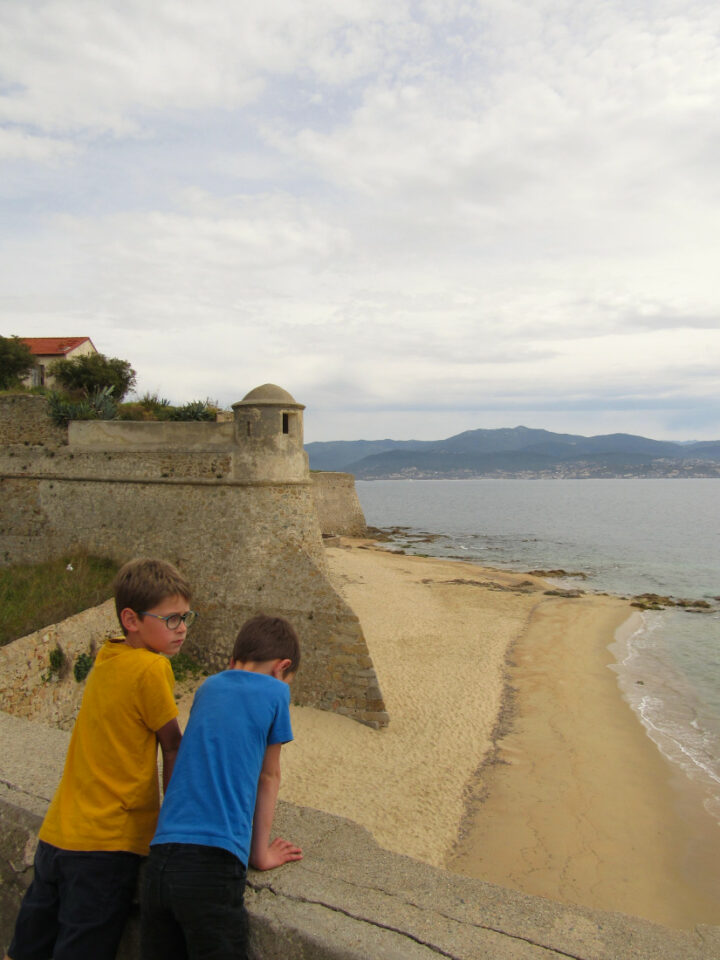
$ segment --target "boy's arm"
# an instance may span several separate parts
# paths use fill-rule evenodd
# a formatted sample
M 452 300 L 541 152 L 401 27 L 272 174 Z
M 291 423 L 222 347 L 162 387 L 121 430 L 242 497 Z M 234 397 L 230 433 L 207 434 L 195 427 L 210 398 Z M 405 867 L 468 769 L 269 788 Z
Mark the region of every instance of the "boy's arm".
M 282 743 L 267 746 L 259 779 L 253 823 L 250 857 L 250 866 L 260 870 L 268 870 L 282 865 L 288 862 L 302 859 L 302 852 L 300 848 L 278 837 L 270 843 L 270 835 L 280 784 L 280 754 Z
M 162 753 L 163 763 L 163 792 L 166 792 L 173 770 L 175 761 L 182 737 L 182 734 L 176 717 L 155 732 Z

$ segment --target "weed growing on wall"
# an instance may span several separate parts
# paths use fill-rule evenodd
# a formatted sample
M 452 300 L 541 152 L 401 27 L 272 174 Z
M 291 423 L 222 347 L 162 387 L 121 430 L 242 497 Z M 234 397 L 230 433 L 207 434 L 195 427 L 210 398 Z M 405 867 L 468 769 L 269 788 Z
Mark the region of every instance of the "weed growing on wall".
M 91 653 L 81 653 L 76 659 L 74 664 L 73 671 L 76 682 L 81 683 L 86 679 L 94 663 L 94 658 Z
M 119 567 L 113 560 L 82 554 L 76 554 L 35 565 L 13 565 L 0 569 L 0 646 L 101 603 L 112 596 L 112 582 Z
M 65 669 L 66 663 L 66 656 L 60 647 L 57 646 L 50 651 L 47 672 L 41 675 L 41 680 L 46 683 L 55 681 L 60 679 Z

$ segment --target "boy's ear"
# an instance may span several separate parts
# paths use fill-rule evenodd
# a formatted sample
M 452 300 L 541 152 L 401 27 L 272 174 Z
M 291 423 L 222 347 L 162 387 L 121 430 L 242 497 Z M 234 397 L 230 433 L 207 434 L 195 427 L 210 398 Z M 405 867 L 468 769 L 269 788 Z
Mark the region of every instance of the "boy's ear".
M 289 659 L 279 659 L 274 663 L 271 671 L 271 675 L 278 679 L 282 680 L 284 677 L 288 669 L 291 665 L 292 661 Z
M 139 616 L 135 611 L 128 607 L 125 607 L 120 613 L 120 621 L 126 632 L 136 632 L 139 628 L 140 623 L 142 622 Z

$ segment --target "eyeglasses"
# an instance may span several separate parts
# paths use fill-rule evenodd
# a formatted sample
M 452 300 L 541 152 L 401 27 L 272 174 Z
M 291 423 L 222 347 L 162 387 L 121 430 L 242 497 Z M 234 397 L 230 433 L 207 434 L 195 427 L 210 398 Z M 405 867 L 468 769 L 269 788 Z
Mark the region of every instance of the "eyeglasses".
M 190 610 L 182 614 L 177 613 L 166 616 L 157 615 L 146 611 L 141 613 L 140 616 L 150 616 L 160 620 L 164 621 L 168 629 L 175 630 L 179 627 L 181 623 L 185 623 L 186 627 L 189 628 L 199 615 L 195 611 Z

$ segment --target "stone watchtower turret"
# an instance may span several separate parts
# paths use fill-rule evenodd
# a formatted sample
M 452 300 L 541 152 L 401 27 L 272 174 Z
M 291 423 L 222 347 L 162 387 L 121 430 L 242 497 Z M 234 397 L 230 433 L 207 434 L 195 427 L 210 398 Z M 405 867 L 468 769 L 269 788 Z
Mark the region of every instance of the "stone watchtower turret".
M 268 481 L 302 481 L 308 478 L 308 459 L 303 447 L 303 405 L 296 402 L 292 395 L 279 386 L 267 383 L 254 389 L 233 406 L 237 451 L 235 455 L 236 469 L 244 478 Z

